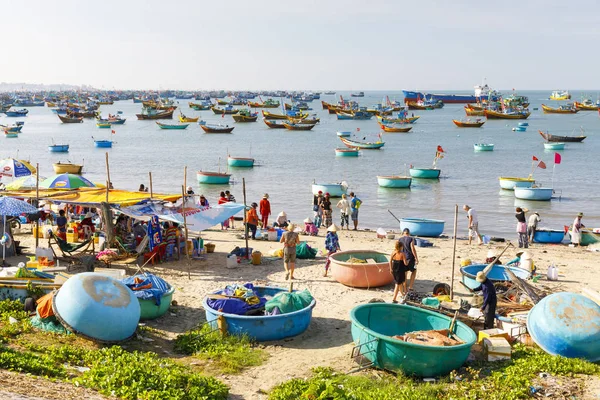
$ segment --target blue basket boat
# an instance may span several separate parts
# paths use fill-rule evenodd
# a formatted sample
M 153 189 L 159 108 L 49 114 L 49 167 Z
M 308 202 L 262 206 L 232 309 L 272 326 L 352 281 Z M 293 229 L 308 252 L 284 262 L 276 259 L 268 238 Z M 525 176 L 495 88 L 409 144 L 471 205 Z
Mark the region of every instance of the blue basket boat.
M 378 368 L 395 371 L 401 371 L 407 375 L 413 375 L 421 377 L 431 377 L 445 375 L 459 368 L 465 363 L 476 340 L 476 336 L 472 329 L 460 321 L 456 321 L 455 334 L 465 343 L 454 346 L 429 346 L 405 342 L 392 337 L 414 331 L 437 330 L 448 329 L 451 323 L 450 317 L 432 311 L 406 305 L 382 303 L 372 303 L 357 306 L 350 312 L 351 324 L 351 331 L 355 347 L 361 355 L 371 361 L 373 366 Z
M 104 140 L 95 140 L 94 143 L 95 143 L 95 147 L 100 148 L 112 148 L 113 142 L 114 141 Z
M 266 341 L 281 340 L 290 337 L 296 336 L 304 332 L 308 327 L 312 318 L 312 311 L 316 304 L 316 300 L 314 300 L 306 307 L 300 310 L 285 314 L 262 316 L 251 316 L 223 313 L 213 309 L 208 306 L 206 297 L 203 302 L 207 321 L 216 329 L 217 319 L 221 315 L 225 320 L 227 330 L 229 334 L 238 335 L 247 335 L 251 338 L 257 341 Z M 268 296 L 274 296 L 279 293 L 288 290 L 275 287 L 255 286 L 254 291 L 259 297 Z M 223 291 L 220 290 L 212 293 L 219 294 Z
M 56 152 L 54 153 L 63 152 L 68 152 L 69 150 L 69 146 L 68 144 L 66 145 L 52 145 L 48 146 L 48 150 L 51 152 Z
M 234 167 L 249 168 L 254 166 L 255 159 L 254 158 L 250 158 L 234 157 L 228 156 L 227 160 L 228 164 L 230 167 Z
M 338 137 L 350 137 L 352 134 L 352 132 L 346 131 L 338 131 L 337 134 Z
M 475 143 L 477 144 L 474 144 L 474 151 L 476 152 L 493 151 L 494 149 L 494 144 L 479 143 Z
M 409 229 L 411 235 L 415 236 L 432 237 L 436 237 L 440 236 L 443 232 L 445 224 L 445 221 L 441 220 L 428 219 L 422 218 L 402 218 L 400 221 L 400 230 Z
M 554 244 L 558 244 L 562 242 L 564 238 L 565 234 L 564 230 L 559 230 L 539 229 L 541 230 L 536 230 L 534 235 L 533 242 L 537 243 Z
M 441 173 L 441 170 L 436 168 L 410 168 L 409 172 L 411 177 L 421 179 L 438 179 Z
M 230 180 L 231 174 L 217 172 L 199 171 L 197 173 L 197 177 L 199 184 L 229 184 Z
M 514 192 L 515 198 L 523 200 L 540 201 L 550 201 L 554 192 L 553 188 L 531 187 L 518 187 L 514 186 Z
M 511 280 L 506 270 L 509 269 L 518 277 L 526 280 L 530 275 L 528 271 L 517 267 L 509 267 L 501 265 L 494 265 L 488 273 L 487 278 L 493 282 L 506 282 Z M 475 264 L 463 267 L 460 270 L 462 276 L 461 281 L 465 286 L 472 290 L 482 285 L 475 279 L 478 272 L 483 271 L 487 266 L 487 264 Z
M 337 148 L 336 147 L 335 152 L 336 157 L 358 157 L 359 155 L 359 151 L 358 149 L 350 148 Z
M 377 176 L 378 184 L 380 187 L 391 188 L 410 188 L 412 181 L 412 177 L 400 176 Z

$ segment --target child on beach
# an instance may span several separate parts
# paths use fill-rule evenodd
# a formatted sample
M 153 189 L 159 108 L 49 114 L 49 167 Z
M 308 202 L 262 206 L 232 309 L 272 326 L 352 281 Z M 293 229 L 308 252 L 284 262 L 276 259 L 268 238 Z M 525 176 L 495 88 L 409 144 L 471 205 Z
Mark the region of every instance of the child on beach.
M 327 275 L 331 260 L 330 259 L 331 255 L 341 250 L 339 243 L 339 239 L 337 235 L 337 228 L 334 223 L 327 229 L 327 233 L 325 241 L 325 247 L 328 251 L 327 262 L 326 260 L 324 277 L 327 277 Z
M 303 233 L 304 234 L 312 236 L 317 236 L 319 231 L 317 227 L 309 217 L 304 220 L 305 226 Z
M 394 293 L 392 303 L 398 303 L 397 297 L 400 292 L 400 302 L 405 303 L 406 287 L 406 266 L 409 264 L 403 251 L 403 245 L 401 241 L 396 241 L 395 248 L 390 257 L 389 265 L 391 274 L 393 275 L 395 283 Z

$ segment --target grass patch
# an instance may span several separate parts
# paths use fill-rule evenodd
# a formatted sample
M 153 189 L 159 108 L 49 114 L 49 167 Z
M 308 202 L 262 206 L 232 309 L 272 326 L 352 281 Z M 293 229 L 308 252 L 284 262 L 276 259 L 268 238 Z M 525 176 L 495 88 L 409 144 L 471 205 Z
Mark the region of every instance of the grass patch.
M 269 400 L 283 400 L 292 399 L 305 400 L 324 399 L 347 400 L 378 400 L 457 399 L 474 400 L 478 399 L 501 400 L 523 399 L 530 398 L 530 389 L 537 375 L 542 371 L 557 376 L 573 377 L 577 375 L 593 375 L 600 376 L 600 365 L 579 359 L 570 359 L 550 355 L 539 349 L 517 345 L 513 351 L 512 360 L 494 363 L 474 363 L 458 372 L 454 372 L 434 384 L 425 384 L 420 380 L 383 373 L 376 377 L 368 375 L 346 375 L 327 368 L 316 368 L 309 379 L 293 379 L 277 386 L 270 392 Z
M 222 337 L 218 331 L 213 331 L 208 325 L 204 325 L 199 329 L 192 330 L 178 336 L 175 341 L 175 351 L 181 354 L 187 355 L 191 355 L 201 360 L 210 361 L 211 367 L 216 368 L 223 373 L 238 373 L 248 367 L 261 365 L 266 358 L 266 353 L 262 350 L 254 347 L 252 343 L 247 336 L 230 335 Z

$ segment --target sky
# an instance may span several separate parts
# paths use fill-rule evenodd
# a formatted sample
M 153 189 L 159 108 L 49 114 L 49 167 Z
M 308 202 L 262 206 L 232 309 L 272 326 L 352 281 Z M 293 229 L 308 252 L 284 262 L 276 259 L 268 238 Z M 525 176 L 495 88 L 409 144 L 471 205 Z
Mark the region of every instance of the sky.
M 495 89 L 593 89 L 599 87 L 596 70 L 600 62 L 597 45 L 600 41 L 600 2 L 592 0 L 572 2 L 549 0 L 504 1 L 500 2 L 464 0 L 447 1 L 317 0 L 288 1 L 188 0 L 17 1 L 2 0 L 2 30 L 5 34 L 0 65 L 0 82 L 87 84 L 102 89 L 168 89 L 191 90 L 214 89 L 247 90 L 398 90 L 402 89 L 437 90 L 470 90 L 485 79 Z

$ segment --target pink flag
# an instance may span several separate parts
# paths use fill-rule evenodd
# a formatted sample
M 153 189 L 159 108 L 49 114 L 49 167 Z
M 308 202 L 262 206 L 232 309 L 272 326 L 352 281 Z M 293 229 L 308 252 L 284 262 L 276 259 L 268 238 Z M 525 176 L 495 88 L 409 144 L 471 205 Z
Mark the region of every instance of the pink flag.
M 541 160 L 538 164 L 538 168 L 542 169 L 546 169 L 546 164 L 542 161 Z
M 556 164 L 560 164 L 561 162 L 561 155 L 559 153 L 555 153 L 554 158 L 554 163 Z

